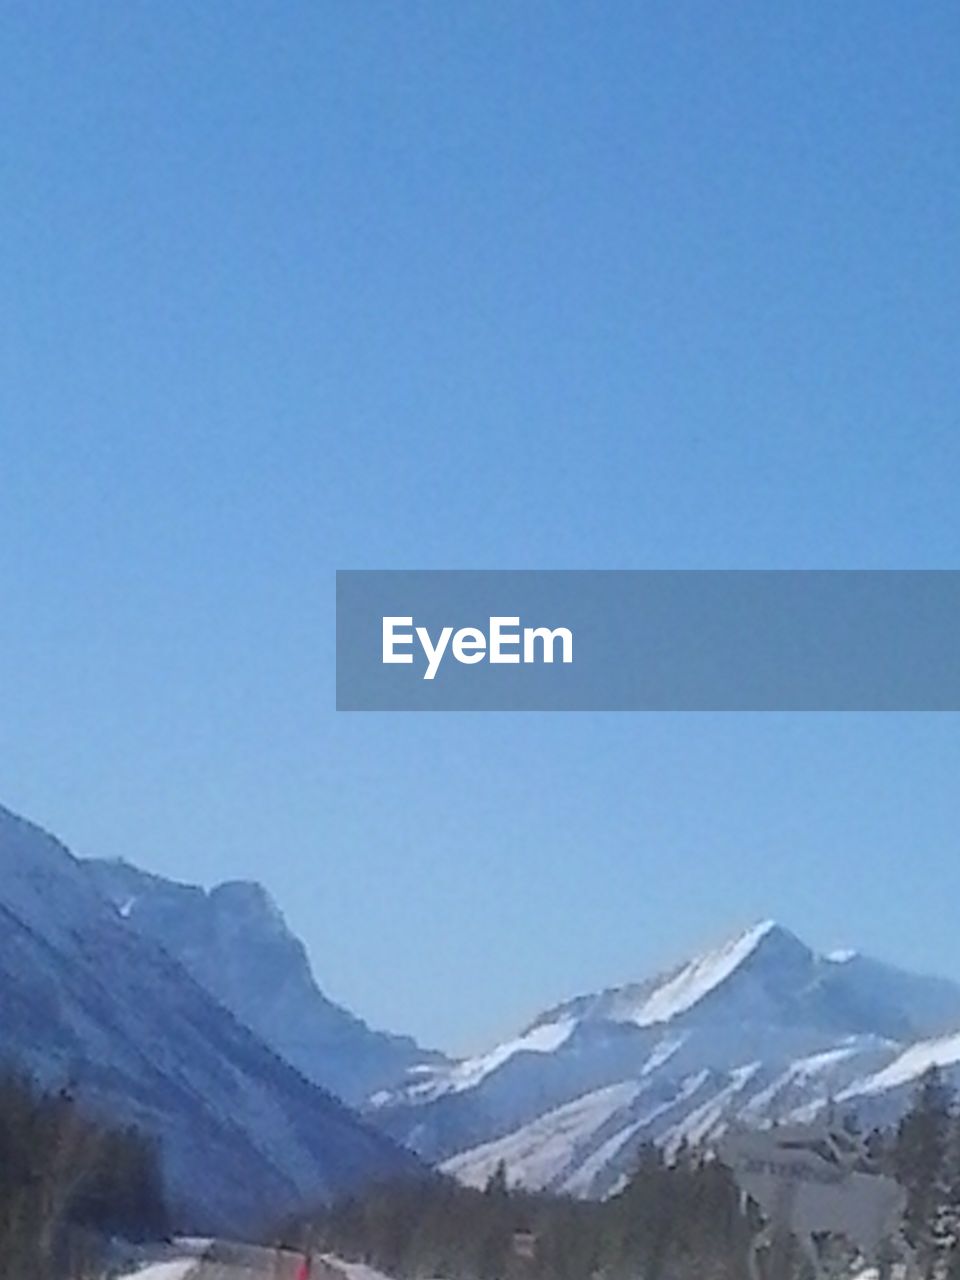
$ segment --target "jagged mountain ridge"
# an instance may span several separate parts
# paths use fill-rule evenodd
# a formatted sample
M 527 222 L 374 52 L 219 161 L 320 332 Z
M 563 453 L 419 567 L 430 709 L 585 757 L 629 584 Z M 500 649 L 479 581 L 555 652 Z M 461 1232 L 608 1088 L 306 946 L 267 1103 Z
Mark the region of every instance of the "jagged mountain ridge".
M 325 996 L 316 982 L 305 947 L 287 926 L 282 914 L 265 889 L 255 882 L 231 881 L 208 890 L 148 873 L 122 861 L 91 860 L 83 864 L 97 886 L 132 926 L 174 955 L 200 984 L 275 1051 L 311 1080 L 355 1106 L 379 1091 L 398 1087 L 411 1069 L 428 1066 L 441 1068 L 449 1061 L 441 1054 L 421 1048 L 412 1038 L 372 1030 L 365 1022 Z
M 837 1096 L 875 1116 L 892 1115 L 910 1090 L 911 1067 L 929 1056 L 928 1039 L 960 1025 L 960 986 L 941 979 L 914 976 L 853 953 L 821 957 L 781 925 L 768 921 L 655 978 L 568 1001 L 537 1017 L 519 1036 L 486 1054 L 443 1069 L 421 1071 L 405 1090 L 376 1100 L 381 1125 L 467 1182 L 482 1183 L 502 1159 L 513 1178 L 529 1185 L 591 1195 L 604 1195 L 620 1184 L 641 1141 L 653 1140 L 668 1146 L 715 1137 L 732 1118 L 752 1123 L 809 1115 Z M 942 1041 L 941 1057 L 960 1050 L 959 1038 Z M 893 1066 L 907 1055 L 899 1075 Z
M 366 1125 L 333 1096 L 308 1082 L 211 997 L 167 951 L 134 929 L 99 891 L 89 873 L 57 839 L 0 807 L 0 1017 L 5 1065 L 27 1070 L 49 1088 L 69 1087 L 88 1106 L 158 1137 L 178 1225 L 217 1231 L 244 1230 L 309 1201 L 319 1201 L 378 1177 L 419 1169 L 415 1158 Z
M 566 1002 L 535 1020 L 534 1027 L 554 1023 L 566 1017 L 595 1021 L 611 1021 L 646 1027 L 673 1022 L 681 1016 L 703 1023 L 716 1011 L 723 1020 L 730 1012 L 724 1003 L 738 987 L 742 998 L 749 983 L 753 988 L 745 1014 L 779 1024 L 793 1022 L 828 1027 L 832 1024 L 846 1032 L 864 1031 L 904 1040 L 950 1026 L 960 1015 L 960 986 L 942 978 L 913 975 L 850 951 L 819 955 L 776 921 L 763 921 L 710 951 L 649 980 Z

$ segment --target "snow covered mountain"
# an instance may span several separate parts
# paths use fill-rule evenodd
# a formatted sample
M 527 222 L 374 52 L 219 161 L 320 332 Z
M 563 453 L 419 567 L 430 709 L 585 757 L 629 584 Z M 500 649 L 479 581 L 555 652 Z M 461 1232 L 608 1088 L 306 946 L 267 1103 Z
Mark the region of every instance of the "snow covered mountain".
M 279 909 L 260 884 L 236 881 L 219 885 L 211 891 L 155 876 L 122 861 L 91 861 L 84 864 L 99 890 L 110 899 L 134 929 L 156 942 L 183 964 L 193 978 L 276 1052 L 310 1080 L 355 1106 L 375 1092 L 400 1086 L 410 1069 L 430 1066 L 440 1069 L 448 1062 L 443 1055 L 423 1050 L 410 1038 L 372 1030 L 364 1022 L 326 997 L 317 985 L 303 943 L 289 930 Z
M 889 1117 L 905 1099 L 932 1053 L 960 1064 L 960 1035 L 926 1042 L 960 1023 L 960 987 L 946 981 L 908 974 L 852 953 L 820 956 L 780 925 L 764 921 L 700 957 L 646 981 L 571 1000 L 541 1015 L 520 1035 L 481 1056 L 439 1069 L 424 1068 L 406 1089 L 374 1099 L 380 1122 L 388 1131 L 466 1181 L 481 1184 L 503 1159 L 513 1180 L 585 1195 L 604 1195 L 617 1187 L 630 1167 L 639 1143 L 651 1139 L 669 1147 L 711 1138 L 734 1118 L 751 1124 L 812 1113 L 836 1097 L 878 1118 Z
M 93 876 L 53 837 L 0 807 L 0 1026 L 4 1064 L 27 1070 L 49 1088 L 69 1087 L 85 1104 L 158 1137 L 178 1225 L 215 1230 L 243 1230 L 310 1200 L 319 1200 L 373 1178 L 420 1168 L 414 1159 L 286 1063 L 206 991 L 170 953 L 137 929 L 99 892 Z

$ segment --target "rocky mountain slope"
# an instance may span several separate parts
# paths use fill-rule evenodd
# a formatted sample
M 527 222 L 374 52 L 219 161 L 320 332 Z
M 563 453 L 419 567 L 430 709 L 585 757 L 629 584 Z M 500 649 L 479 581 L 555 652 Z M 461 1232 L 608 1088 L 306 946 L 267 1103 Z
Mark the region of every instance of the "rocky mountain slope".
M 32 1072 L 45 1086 L 68 1089 L 111 1117 L 133 1123 L 159 1139 L 178 1225 L 217 1230 L 245 1230 L 306 1200 L 322 1199 L 373 1178 L 418 1168 L 413 1157 L 370 1128 L 332 1096 L 307 1081 L 197 983 L 171 954 L 133 927 L 98 890 L 94 877 L 58 841 L 29 823 L 0 808 L 0 1023 L 5 1063 Z
M 276 1052 L 309 1079 L 353 1105 L 382 1090 L 399 1087 L 411 1069 L 428 1066 L 441 1069 L 447 1061 L 443 1055 L 421 1049 L 412 1038 L 372 1030 L 362 1020 L 327 998 L 317 985 L 303 943 L 289 930 L 279 909 L 259 883 L 233 881 L 208 890 L 155 876 L 120 861 L 91 861 L 84 864 L 98 889 L 113 903 L 132 928 L 158 944 L 183 964 L 193 978 Z

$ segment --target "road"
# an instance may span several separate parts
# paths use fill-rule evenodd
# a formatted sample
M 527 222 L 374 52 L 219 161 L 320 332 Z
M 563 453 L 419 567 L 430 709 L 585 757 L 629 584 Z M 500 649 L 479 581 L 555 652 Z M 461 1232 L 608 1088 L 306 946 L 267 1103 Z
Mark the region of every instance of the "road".
M 183 1280 L 295 1280 L 301 1255 L 285 1251 L 235 1244 L 217 1243 L 208 1248 L 199 1260 L 183 1273 Z M 339 1268 L 320 1258 L 315 1257 L 310 1280 L 345 1280 L 345 1274 Z

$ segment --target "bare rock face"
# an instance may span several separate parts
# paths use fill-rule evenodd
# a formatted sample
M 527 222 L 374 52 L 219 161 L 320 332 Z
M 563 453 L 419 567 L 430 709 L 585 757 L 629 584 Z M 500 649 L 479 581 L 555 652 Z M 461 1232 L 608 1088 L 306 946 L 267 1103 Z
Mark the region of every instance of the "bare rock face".
M 445 1064 L 443 1055 L 422 1050 L 411 1038 L 377 1031 L 325 996 L 315 980 L 303 943 L 289 930 L 279 909 L 262 886 L 254 882 L 229 881 L 209 891 L 150 875 L 124 862 L 92 861 L 84 864 L 100 891 L 109 898 L 133 928 L 161 945 L 181 962 L 193 978 L 274 1050 L 312 1082 L 326 1088 L 351 1105 L 359 1105 L 376 1092 L 400 1087 L 411 1069 Z

